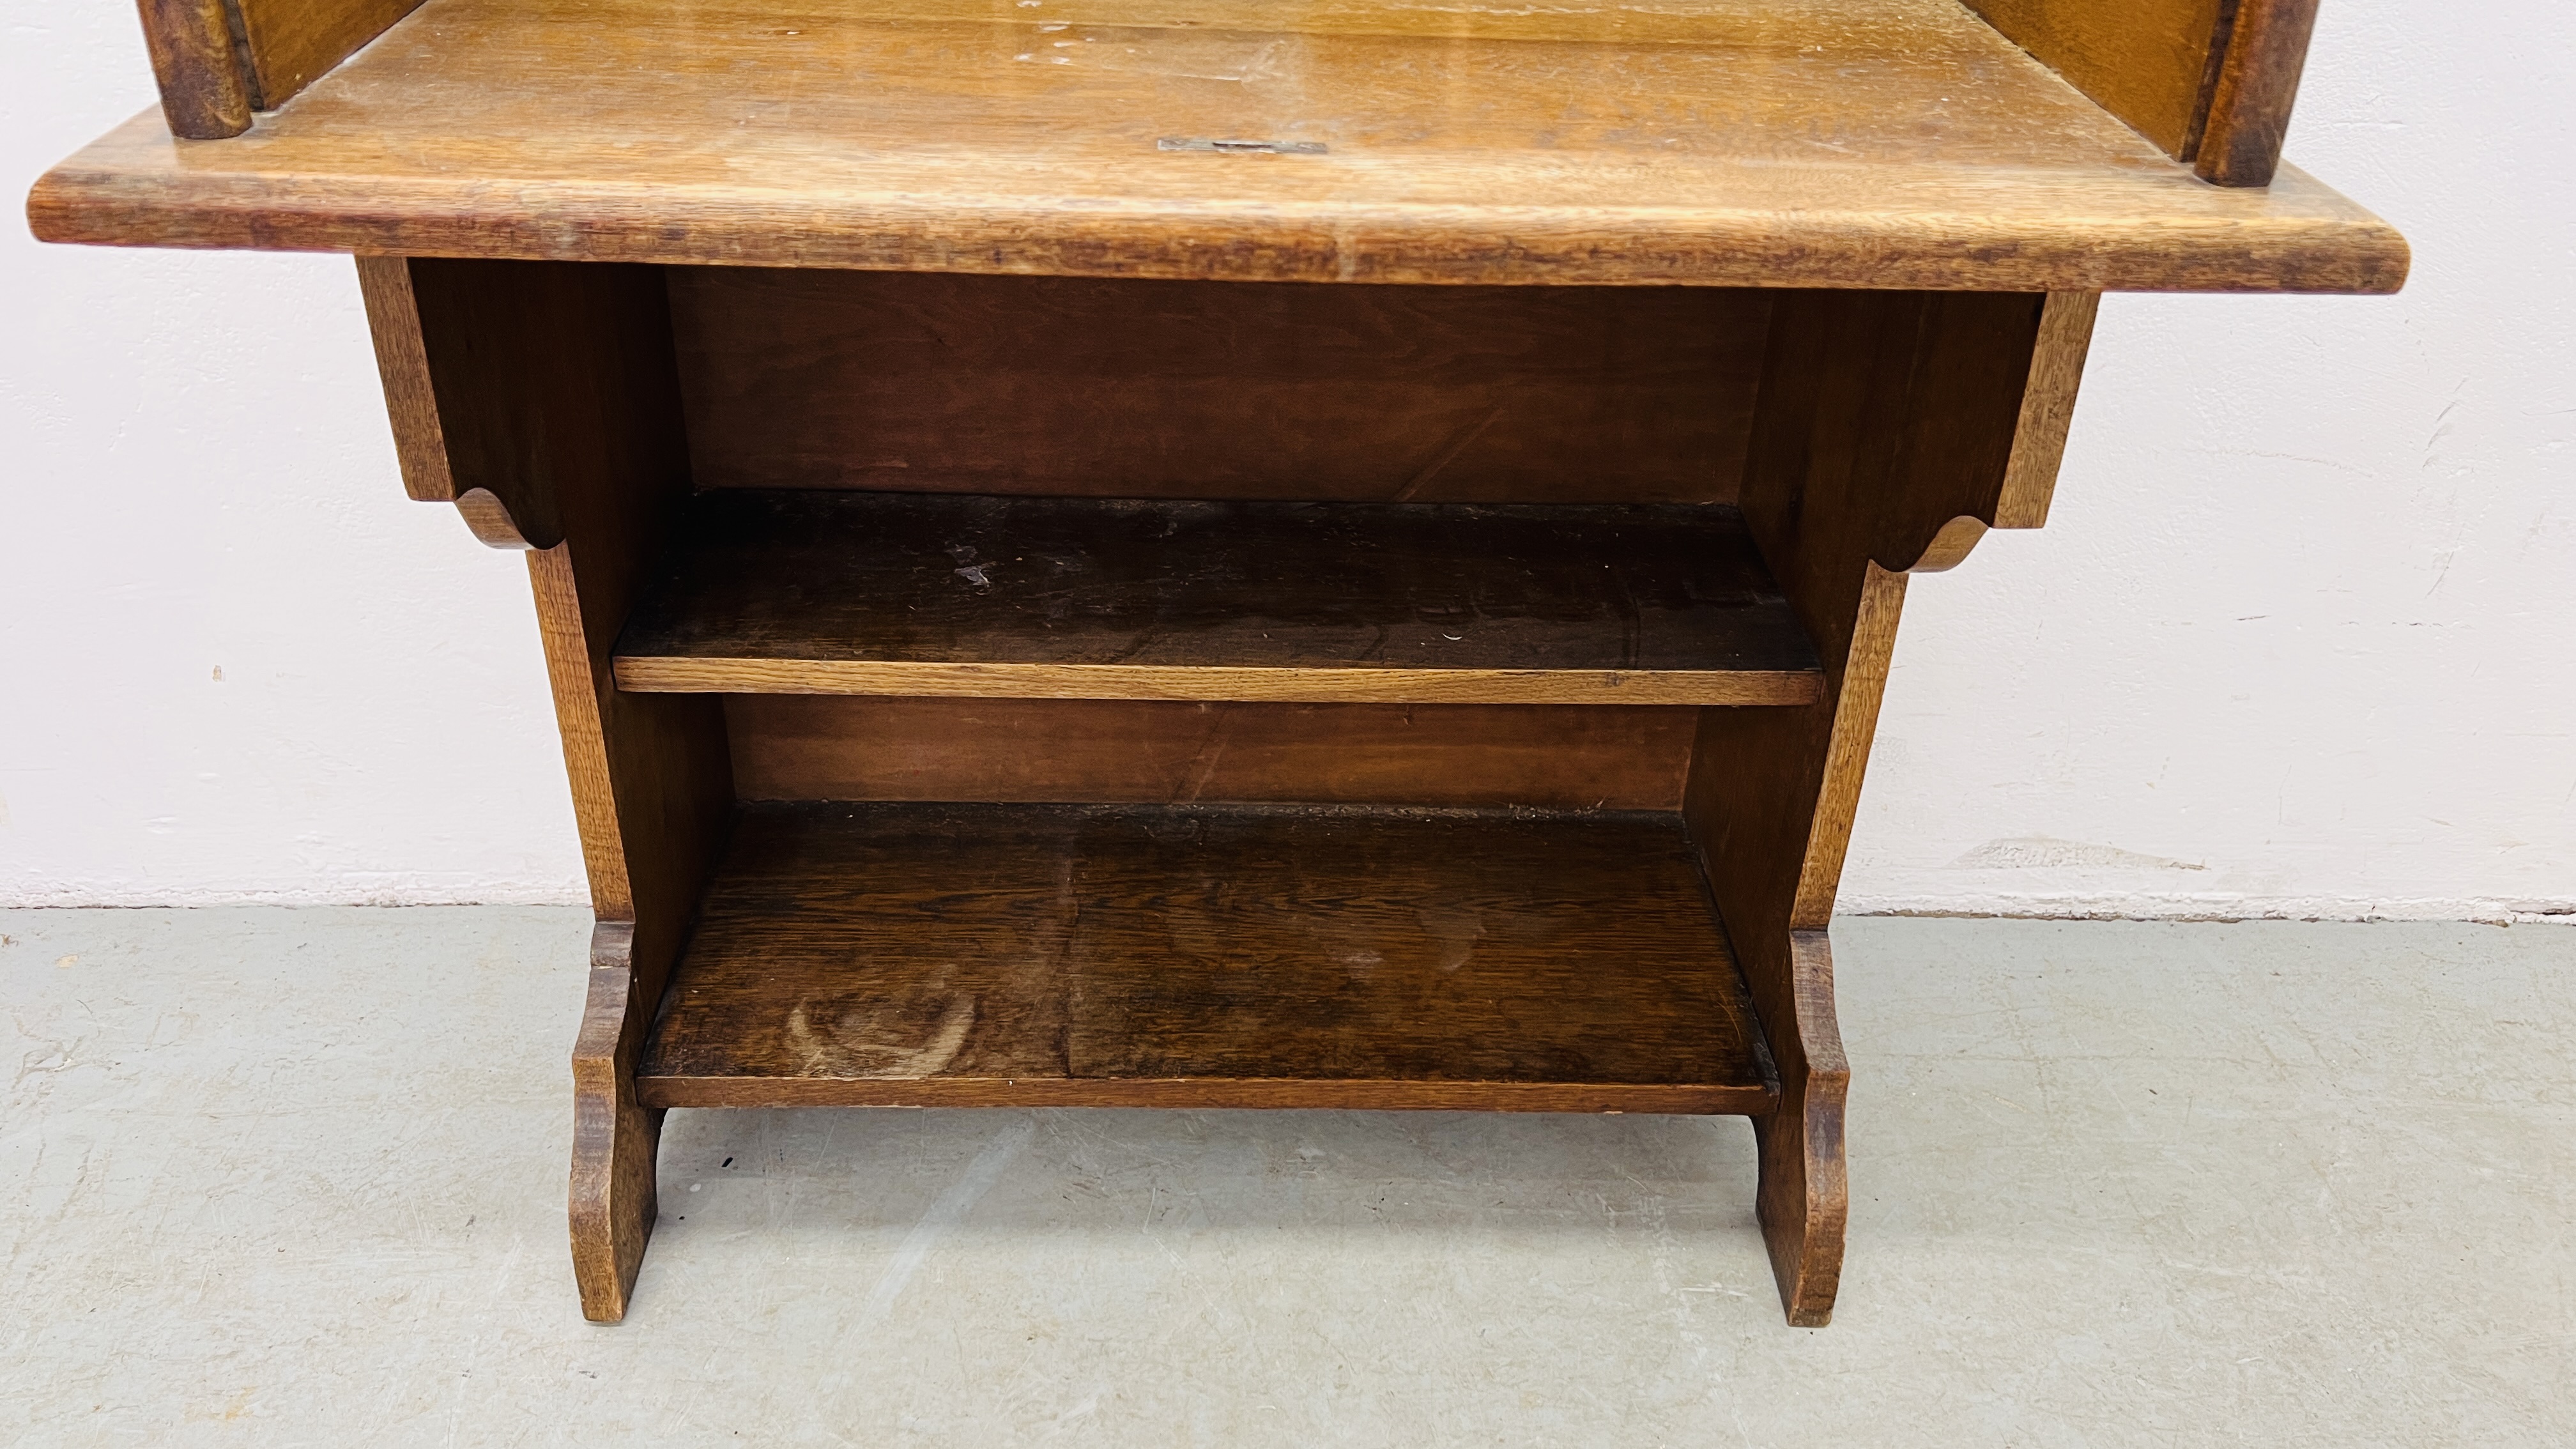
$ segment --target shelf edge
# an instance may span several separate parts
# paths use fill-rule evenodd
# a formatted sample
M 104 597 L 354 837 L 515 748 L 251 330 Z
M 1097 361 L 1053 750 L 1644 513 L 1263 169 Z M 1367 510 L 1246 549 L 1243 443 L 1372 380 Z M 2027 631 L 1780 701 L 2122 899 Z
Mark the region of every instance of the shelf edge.
M 613 666 L 618 688 L 640 693 L 812 694 L 1245 702 L 1464 704 L 1804 705 L 1822 698 L 1822 675 L 1816 671 L 1492 670 L 1466 669 L 1008 664 L 620 655 Z
M 640 1103 L 649 1108 L 840 1106 L 892 1108 L 1041 1107 L 1506 1111 L 1603 1114 L 1762 1115 L 1777 1106 L 1777 1092 L 1765 1085 L 1586 1083 L 1246 1078 L 1106 1079 L 874 1079 L 652 1076 L 640 1070 L 635 1082 Z
M 415 176 L 351 179 L 280 172 L 220 169 L 233 142 L 173 142 L 156 108 L 43 175 L 27 197 L 27 219 L 37 239 L 57 243 L 574 261 L 1360 284 L 1651 285 L 1982 291 L 2146 291 L 2396 293 L 2406 281 L 2410 252 L 2395 228 L 2288 164 L 2266 189 L 2203 187 L 2175 209 L 2106 217 L 2087 198 L 2069 198 L 2065 214 L 1962 211 L 1955 197 L 1924 196 L 1909 210 L 1854 209 L 1846 198 L 1822 205 L 1652 206 L 1206 203 L 1033 194 L 933 199 L 895 187 L 810 194 L 593 180 Z

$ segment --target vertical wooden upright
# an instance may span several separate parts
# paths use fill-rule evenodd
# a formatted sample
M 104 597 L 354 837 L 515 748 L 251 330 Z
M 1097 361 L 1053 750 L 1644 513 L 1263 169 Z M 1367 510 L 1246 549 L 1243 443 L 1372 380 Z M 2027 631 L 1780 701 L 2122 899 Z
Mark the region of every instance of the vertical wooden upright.
M 614 639 L 688 492 L 687 453 L 659 269 L 360 257 L 359 268 L 408 492 L 419 500 L 452 502 L 487 545 L 525 549 L 596 917 L 588 996 L 574 1057 L 576 1129 L 570 1205 L 575 1268 L 586 1313 L 605 1322 L 621 1318 L 655 1215 L 654 1159 L 662 1113 L 637 1104 L 633 1066 L 726 826 L 733 794 L 721 708 L 712 696 L 624 694 L 613 685 Z
M 2044 522 L 2098 300 L 2096 293 L 1919 295 L 1821 291 L 1781 298 L 1742 499 L 1747 521 L 1825 660 L 1826 697 L 1799 710 L 1703 710 L 1685 807 L 1736 950 L 1766 1024 L 1784 1089 L 1779 1110 L 1755 1120 L 1763 1158 L 1760 1211 L 1785 1306 L 1793 1323 L 1822 1325 L 1838 1286 L 1847 1205 L 1842 1135 L 1848 1069 L 1836 1024 L 1828 927 L 1893 649 L 1908 573 L 1953 567 L 1988 527 L 2033 528 Z

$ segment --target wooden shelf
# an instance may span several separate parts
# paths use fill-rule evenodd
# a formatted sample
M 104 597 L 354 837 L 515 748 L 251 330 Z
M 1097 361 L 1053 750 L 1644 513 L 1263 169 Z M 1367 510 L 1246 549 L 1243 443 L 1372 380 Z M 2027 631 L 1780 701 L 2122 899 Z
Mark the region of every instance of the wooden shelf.
M 1777 1095 L 1747 997 L 1678 816 L 1335 808 L 809 804 L 744 806 L 636 1072 L 646 1106 L 899 1105 L 1280 1106 L 1755 1113 Z
M 2291 168 L 2266 190 L 2210 187 L 1954 0 L 1657 0 L 1606 8 L 1424 7 L 1387 0 L 894 0 L 748 0 L 712 7 L 654 0 L 432 0 L 231 141 L 174 143 L 157 114 L 138 118 L 45 177 L 29 206 L 46 240 L 489 257 L 1316 281 L 1632 283 L 2022 290 L 2396 290 L 2407 268 L 2405 243 L 2384 223 Z M 1292 155 L 1191 148 L 1204 141 L 1273 142 Z
M 1435 703 L 1805 704 L 1821 695 L 1817 658 L 1730 507 L 1673 505 L 1510 506 L 1148 501 L 721 489 L 698 496 L 678 534 L 685 542 L 620 636 L 614 672 L 621 689 L 652 692 L 819 693 L 1125 699 Z

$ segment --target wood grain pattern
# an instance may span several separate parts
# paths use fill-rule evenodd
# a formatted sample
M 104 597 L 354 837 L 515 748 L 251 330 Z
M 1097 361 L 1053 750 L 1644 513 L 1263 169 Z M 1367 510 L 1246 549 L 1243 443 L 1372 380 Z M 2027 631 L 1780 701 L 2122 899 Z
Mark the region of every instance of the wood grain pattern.
M 254 111 L 273 110 L 412 10 L 420 0 L 138 0 L 170 135 L 184 139 L 220 139 L 236 136 L 252 127 Z
M 181 139 L 221 139 L 237 135 L 251 127 L 254 110 L 251 89 L 236 51 L 223 0 L 138 0 L 138 9 L 161 98 L 161 113 L 171 136 Z
M 413 259 L 360 256 L 356 263 L 406 494 L 418 501 L 453 503 L 477 540 L 496 548 L 526 549 L 552 546 L 562 538 L 551 487 L 542 467 L 511 466 L 513 450 L 527 460 L 527 449 L 460 447 L 467 481 L 460 485 L 441 404 L 443 396 L 466 438 L 501 411 L 484 391 L 487 378 L 474 364 L 476 324 L 514 329 L 523 319 L 514 309 L 464 302 L 433 310 L 446 378 L 432 374 L 429 337 L 413 282 Z M 471 286 L 432 286 L 433 298 L 473 298 Z M 460 283 L 474 273 L 450 270 L 448 277 Z
M 1096 496 L 1514 503 L 1731 501 L 1740 471 L 1769 320 L 1769 293 L 1735 289 L 1346 287 L 676 267 L 669 277 L 699 487 L 804 487 Z
M 454 502 L 479 538 L 496 547 L 547 549 L 565 539 L 561 494 L 568 486 L 614 490 L 630 478 L 687 476 L 677 419 L 657 416 L 642 433 L 642 419 L 610 415 L 635 406 L 627 394 L 650 386 L 654 407 L 673 403 L 667 330 L 653 268 L 606 268 L 592 274 L 566 264 L 496 264 L 433 258 L 360 257 L 357 262 L 407 493 L 416 500 Z
M 942 1108 L 1016 1107 L 1183 1109 L 1522 1112 L 1752 1116 L 1772 1111 L 1776 1095 L 1760 1085 L 1558 1083 L 1554 1082 L 1204 1078 L 1108 1080 L 1039 1078 L 886 1080 L 667 1076 L 638 1079 L 637 1088 L 654 1113 L 669 1108 L 766 1108 L 811 1107 Z
M 421 0 L 231 0 L 239 9 L 244 45 L 261 110 L 274 110 L 416 8 Z
M 658 1105 L 803 1103 L 1453 1107 L 1536 1110 L 1764 1111 L 1773 1101 L 1752 1018 L 1677 816 L 1279 808 L 881 805 L 747 806 L 638 1072 L 641 1101 Z
M 1843 1131 L 1850 1073 L 1839 1034 L 1827 933 L 1821 929 L 1791 932 L 1785 961 L 1796 1012 L 1790 1028 L 1797 1038 L 1797 1066 L 1785 1071 L 1780 1107 L 1753 1120 L 1761 1165 L 1756 1208 L 1787 1315 L 1792 1326 L 1826 1327 L 1837 1297 L 1850 1207 Z
M 1815 699 L 1814 657 L 1759 563 L 1734 511 L 1720 506 L 1476 506 L 1080 500 L 733 490 L 703 494 L 691 505 L 684 547 L 631 617 L 617 649 L 616 680 L 626 690 L 1450 703 L 1792 703 Z
M 623 690 L 665 693 L 778 693 L 1188 701 L 1464 704 L 1583 704 L 1771 706 L 1809 702 L 1819 688 L 1813 674 L 1781 671 L 1693 672 L 1552 669 L 1518 670 L 1305 666 L 1270 668 L 1186 665 L 933 664 L 910 661 L 814 661 L 748 657 L 627 656 L 617 662 L 617 680 Z
M 2238 0 L 1963 0 L 1966 5 L 2101 106 L 2143 133 L 2167 154 L 2186 161 L 2192 156 L 2206 99 L 2205 82 L 2222 43 L 2221 19 Z
M 1626 811 L 1678 809 L 1697 719 L 1691 708 L 1641 706 L 1437 706 L 737 695 L 725 700 L 736 786 L 744 799 L 1128 803 L 1299 802 Z
M 641 1035 L 631 1023 L 649 1018 L 653 1002 L 640 1000 L 633 964 L 633 922 L 604 920 L 595 924 L 585 1009 L 573 1056 L 575 1092 L 574 1145 L 568 1196 L 568 1219 L 577 1280 L 587 1318 L 608 1323 L 622 1319 L 658 1214 L 657 1153 L 664 1112 L 638 1102 L 632 1073 Z
M 2099 293 L 2054 293 L 2044 303 L 2004 477 L 1993 504 L 1993 526 L 2010 529 L 2037 529 L 2045 524 L 2071 426 L 2099 307 Z M 1915 572 L 1936 571 L 1918 561 Z
M 2109 111 L 2127 121 L 2205 180 L 2226 187 L 2264 187 L 2274 181 L 2315 18 L 2318 0 L 1964 0 L 1966 4 Z
M 584 260 L 1293 281 L 1833 285 L 1984 290 L 2395 290 L 2406 271 L 2404 242 L 2384 223 L 2289 168 L 2269 189 L 2210 188 L 1951 0 L 1655 0 L 1616 8 L 1461 12 L 1342 0 L 1206 0 L 1181 23 L 1149 0 L 1071 0 L 1046 18 L 979 0 L 923 0 L 901 12 L 859 0 L 811 0 L 748 11 L 637 0 L 432 0 L 382 39 L 227 146 L 175 146 L 157 119 L 127 125 L 45 177 L 29 201 L 32 225 L 46 240 Z M 1322 141 L 1322 156 L 1162 152 L 1174 135 Z
M 1802 292 L 1782 296 L 1742 495 L 1745 521 L 1822 658 L 1826 688 L 1822 701 L 1796 710 L 1704 710 L 1684 805 L 1783 1083 L 1780 1109 L 1756 1123 L 1763 1154 L 1762 1216 L 1785 1308 L 1793 1324 L 1827 1323 L 1839 1279 L 1846 1211 L 1842 1132 L 1849 1073 L 1833 1018 L 1830 953 L 1825 939 L 1890 661 L 1909 568 L 1950 564 L 1984 526 L 2034 526 L 2046 507 L 2055 442 L 2021 439 L 2022 428 L 2053 429 L 2071 404 L 2078 349 L 2089 335 L 2089 298 Z
M 649 1223 L 652 1123 L 635 1116 L 631 1066 L 729 819 L 733 797 L 721 707 L 708 698 L 624 695 L 611 681 L 611 645 L 650 561 L 663 550 L 688 483 L 664 289 L 658 272 L 646 268 L 415 259 L 368 264 L 370 307 L 409 489 L 434 495 L 473 478 L 509 505 L 514 531 L 533 545 L 527 559 L 595 911 L 604 928 L 574 1062 L 577 1133 L 570 1206 L 575 1264 L 586 1315 L 607 1322 L 623 1316 Z
M 2223 64 L 2219 67 L 2194 162 L 2197 175 L 2222 186 L 2255 187 L 2270 185 L 2276 175 L 2317 12 L 2317 0 L 2237 0 Z
M 2012 423 L 1999 481 L 1990 489 L 1980 480 L 1971 489 L 1897 500 L 1889 506 L 1890 532 L 1877 545 L 1885 560 L 1913 559 L 1911 565 L 1883 564 L 1901 573 L 1943 572 L 1962 562 L 1991 527 L 2033 529 L 2044 526 L 2062 461 L 2098 307 L 2099 293 L 2052 293 L 2041 302 L 2029 348 L 2017 419 Z M 2006 396 L 2021 353 L 2017 307 L 1999 302 L 1995 318 L 2013 321 L 2004 332 L 1959 338 L 1995 364 L 1991 372 L 1966 367 L 1955 374 L 1990 400 Z M 2002 423 L 2000 406 L 1967 401 L 1956 419 L 1966 424 L 1968 437 L 1994 437 Z M 1949 447 L 1956 463 L 1972 462 L 1980 471 L 1991 463 L 1988 451 L 1954 440 L 1924 439 L 1931 447 Z M 1944 522 L 1921 512 L 1927 503 L 1931 510 L 1962 508 Z M 1941 416 L 1942 403 L 1932 402 L 1933 416 Z

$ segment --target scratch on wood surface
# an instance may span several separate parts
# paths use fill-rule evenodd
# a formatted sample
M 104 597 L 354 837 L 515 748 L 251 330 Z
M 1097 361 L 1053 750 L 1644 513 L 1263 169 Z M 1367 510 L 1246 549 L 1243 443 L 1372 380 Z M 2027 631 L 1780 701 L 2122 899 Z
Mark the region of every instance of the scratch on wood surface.
M 1189 766 L 1189 773 L 1177 798 L 1184 803 L 1196 802 L 1214 774 L 1225 751 L 1228 735 L 1235 712 L 1231 704 L 1219 703 L 1210 710 L 1211 722 Z
M 1394 501 L 1403 502 L 1413 500 L 1433 477 L 1442 471 L 1470 444 L 1497 420 L 1504 408 L 1498 404 L 1491 407 L 1475 422 L 1463 430 L 1425 467 L 1421 470 L 1394 495 Z

